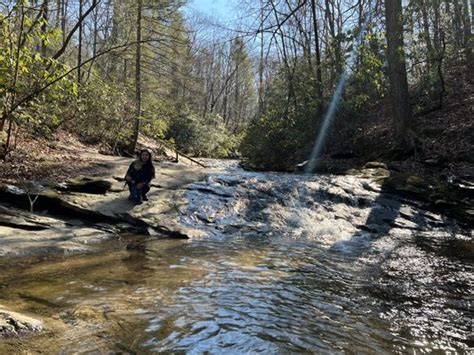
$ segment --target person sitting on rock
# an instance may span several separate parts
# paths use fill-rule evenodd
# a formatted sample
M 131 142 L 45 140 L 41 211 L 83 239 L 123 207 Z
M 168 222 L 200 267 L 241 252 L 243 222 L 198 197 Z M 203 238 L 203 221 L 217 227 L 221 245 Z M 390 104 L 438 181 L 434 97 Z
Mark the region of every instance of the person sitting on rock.
M 142 202 L 149 200 L 146 196 L 150 189 L 151 180 L 155 177 L 155 170 L 152 161 L 152 155 L 150 151 L 146 149 L 142 149 L 139 154 L 139 158 L 131 164 L 126 174 L 125 179 L 130 191 L 129 200 L 137 204 L 141 204 Z

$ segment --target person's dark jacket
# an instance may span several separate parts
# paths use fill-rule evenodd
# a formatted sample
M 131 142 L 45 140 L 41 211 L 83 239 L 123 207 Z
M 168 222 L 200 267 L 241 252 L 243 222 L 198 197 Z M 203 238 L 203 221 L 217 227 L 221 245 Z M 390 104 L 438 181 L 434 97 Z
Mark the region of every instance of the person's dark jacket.
M 128 170 L 126 175 L 130 176 L 132 180 L 133 180 L 135 184 L 142 183 L 149 185 L 154 176 L 154 172 L 152 166 L 148 165 L 140 166 L 141 165 L 136 163 L 138 162 L 133 162 L 130 166 Z M 137 170 L 137 166 L 139 167 Z

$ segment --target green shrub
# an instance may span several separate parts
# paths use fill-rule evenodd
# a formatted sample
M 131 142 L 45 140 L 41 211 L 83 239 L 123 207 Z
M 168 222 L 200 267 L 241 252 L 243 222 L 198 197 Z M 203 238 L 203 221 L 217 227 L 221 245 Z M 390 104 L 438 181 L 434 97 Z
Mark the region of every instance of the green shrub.
M 178 149 L 195 156 L 222 158 L 235 155 L 236 148 L 238 145 L 238 138 L 234 137 L 229 138 L 230 134 L 225 127 L 223 120 L 219 115 L 208 115 L 205 117 L 186 111 L 179 114 L 171 120 L 167 134 L 168 139 L 173 138 L 175 144 Z

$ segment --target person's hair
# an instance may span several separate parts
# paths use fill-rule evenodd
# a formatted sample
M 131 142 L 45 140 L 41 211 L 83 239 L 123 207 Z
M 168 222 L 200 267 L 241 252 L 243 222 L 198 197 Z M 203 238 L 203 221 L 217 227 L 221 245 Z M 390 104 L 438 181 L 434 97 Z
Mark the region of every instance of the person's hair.
M 150 150 L 146 149 L 143 149 L 139 151 L 139 161 L 143 163 L 141 157 L 144 152 L 148 153 L 149 157 L 148 161 L 146 162 L 145 166 L 151 169 L 152 173 L 152 177 L 155 178 L 155 170 L 152 159 L 152 153 Z

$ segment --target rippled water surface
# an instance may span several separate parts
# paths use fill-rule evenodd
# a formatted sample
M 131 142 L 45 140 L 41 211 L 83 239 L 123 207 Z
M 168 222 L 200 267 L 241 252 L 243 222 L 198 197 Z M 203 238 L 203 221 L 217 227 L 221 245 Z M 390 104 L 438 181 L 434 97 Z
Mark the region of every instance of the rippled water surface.
M 183 211 L 182 222 L 206 232 L 202 238 L 191 240 L 161 240 L 151 237 L 124 237 L 120 242 L 103 246 L 103 251 L 95 255 L 51 258 L 34 264 L 25 259 L 0 266 L 7 271 L 0 276 L 0 302 L 9 308 L 38 315 L 45 321 L 47 332 L 21 339 L 10 338 L 0 341 L 0 353 L 15 351 L 131 353 L 162 352 L 220 353 L 235 352 L 287 353 L 291 352 L 356 353 L 471 352 L 473 345 L 472 332 L 473 254 L 472 231 L 464 230 L 435 214 L 421 210 L 415 203 L 390 195 L 371 182 L 351 177 L 315 177 L 219 171 L 210 175 L 206 181 L 191 185 L 184 193 L 189 202 L 187 211 Z

